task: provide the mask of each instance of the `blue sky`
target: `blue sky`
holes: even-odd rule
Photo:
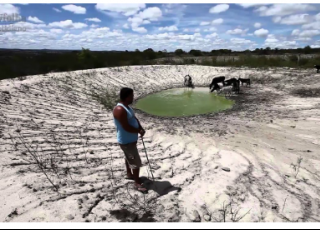
[[[152,48],[157,51],[164,50],[173,51],[180,48],[188,51],[192,49],[200,49],[206,51],[210,51],[214,49],[223,49],[242,50],[268,47],[275,48],[295,48],[307,46],[320,47],[320,4],[185,4],[145,4],[141,3],[131,4],[101,3],[97,4],[0,4],[0,15],[3,19],[0,23],[0,48],[45,49],[80,49],[84,47],[93,50],[131,50]],[[9,15],[18,14],[27,19],[26,21],[4,22],[4,14]]]

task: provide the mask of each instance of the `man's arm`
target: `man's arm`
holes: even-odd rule
[[[139,128],[140,130],[144,130],[140,122],[136,116],[135,117],[139,125]]]
[[[128,122],[127,117],[127,113],[125,109],[121,107],[116,107],[114,110],[113,114],[115,118],[116,119],[118,120],[124,129],[126,131],[132,133],[140,133],[140,129],[137,129],[131,126]]]

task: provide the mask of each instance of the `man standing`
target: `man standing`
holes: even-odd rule
[[[125,155],[125,161],[127,172],[127,179],[135,181],[135,185],[138,191],[143,193],[147,192],[147,189],[143,187],[143,185],[140,180],[140,168],[142,167],[142,163],[137,147],[138,135],[140,134],[142,138],[145,135],[145,131],[142,127],[133,110],[129,105],[133,104],[134,98],[134,93],[133,89],[127,88],[122,88],[120,92],[120,101],[114,109],[113,112],[114,120],[117,130],[117,139],[119,144]]]

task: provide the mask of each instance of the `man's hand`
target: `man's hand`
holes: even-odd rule
[[[141,138],[143,138],[146,132],[144,129],[140,129],[139,133],[141,136]]]

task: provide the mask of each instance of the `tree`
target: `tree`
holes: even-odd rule
[[[310,46],[306,46],[304,49],[304,53],[307,54],[311,54],[312,52],[312,48]]]
[[[157,58],[157,54],[155,53],[153,49],[149,48],[145,50],[144,49],[143,53],[146,59],[147,58],[149,60],[155,59]]]
[[[181,49],[177,49],[175,52],[176,55],[180,56],[186,53]]]
[[[202,52],[199,50],[192,50],[188,53],[191,55],[196,56],[202,56]]]
[[[271,53],[271,50],[273,50],[269,47],[268,46],[265,50],[265,54],[268,55],[272,54]]]
[[[78,59],[79,57],[80,61],[87,61],[93,58],[93,56],[90,50],[91,49],[88,49],[82,48],[82,50],[78,55]]]
[[[81,64],[84,68],[96,68],[101,67],[103,66],[103,62],[96,57],[89,49],[82,48],[82,51],[78,54],[78,58]]]

